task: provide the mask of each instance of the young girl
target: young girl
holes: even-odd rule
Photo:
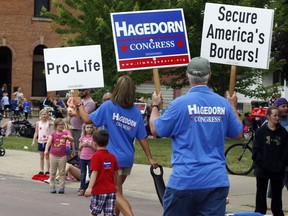
[[[65,189],[65,177],[66,179],[65,169],[67,160],[66,151],[66,142],[67,138],[70,142],[74,141],[73,137],[66,132],[64,131],[65,127],[65,124],[63,120],[64,119],[58,118],[54,121],[54,125],[55,131],[50,134],[48,140],[45,150],[45,155],[49,155],[49,147],[50,149],[50,164],[51,168],[50,181],[50,193],[56,193],[55,186],[55,180],[57,169],[59,169],[59,184],[60,190],[59,188],[58,193],[63,194]]]
[[[271,203],[271,208],[273,215],[284,216],[282,208],[282,184],[284,177],[285,171],[285,167],[288,161],[288,134],[285,128],[279,124],[279,111],[277,107],[268,107],[266,115],[267,121],[264,125],[257,129],[253,143],[253,151],[252,158],[254,162],[254,173],[256,177],[256,185],[257,189],[256,194],[256,205],[255,212],[258,212],[262,214],[266,214],[267,208],[266,194],[267,190],[268,182],[270,179],[272,192]]]
[[[42,109],[39,114],[39,117],[40,121],[36,122],[36,126],[34,136],[33,135],[32,148],[33,146],[34,148],[37,137],[38,137],[38,150],[40,158],[40,169],[39,174],[44,174],[44,154],[45,148],[48,138],[49,134],[53,131],[53,121],[51,120],[50,119],[48,111],[44,109]],[[46,170],[45,174],[49,174],[50,170],[49,154],[46,157]]]
[[[93,124],[83,124],[82,128],[82,132],[81,136],[79,140],[80,162],[81,177],[80,181],[81,181],[79,193],[78,196],[83,196],[87,187],[86,183],[87,167],[88,165],[89,176],[91,175],[90,166],[90,162],[92,157],[96,150],[96,145],[93,144],[93,136],[94,128]]]

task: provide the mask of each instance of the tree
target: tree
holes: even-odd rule
[[[176,7],[184,8],[185,19],[191,54],[191,58],[200,55],[202,32],[202,26],[204,15],[205,3],[208,1],[198,0],[178,0]],[[267,89],[266,93],[269,94],[270,88],[264,87],[262,86],[261,77],[267,73],[273,72],[273,70],[256,70],[251,68],[237,67],[237,77],[235,89],[238,92],[242,93],[247,96],[258,97],[265,97],[262,89]],[[211,64],[212,70],[212,77],[209,86],[216,92],[223,95],[226,90],[229,89],[230,72],[231,66],[218,64]],[[166,79],[163,83],[173,88],[180,88],[183,86],[188,85],[188,81],[185,72],[186,68],[177,68],[173,69],[165,69],[161,70],[164,75],[172,78]],[[217,3],[234,5],[254,7],[262,8],[266,7],[270,4],[270,0],[226,0],[222,1],[209,1],[212,3]],[[254,89],[250,89],[251,85]]]
[[[44,10],[43,13],[54,21],[53,27],[57,33],[64,34],[74,34],[73,38],[67,41],[67,46],[101,44],[105,86],[113,86],[115,80],[124,73],[117,73],[110,15],[113,12],[163,9],[178,8],[183,8],[189,42],[191,57],[200,55],[203,16],[206,1],[202,0],[153,0],[149,1],[143,0],[112,0],[108,1],[94,0],[53,0],[53,4],[56,9],[57,13],[54,14]],[[263,88],[259,82],[259,77],[266,72],[270,72],[279,67],[279,66],[266,71],[255,70],[241,67],[237,68],[237,78],[236,91],[243,93],[245,95],[251,95],[251,92],[247,90],[250,85],[259,86],[259,92],[263,92]],[[210,87],[216,92],[222,94],[229,88],[230,70],[230,65],[211,64],[213,73],[210,83]],[[167,76],[161,84],[174,88],[180,88],[188,84],[185,67],[179,68],[167,68],[159,70],[161,76]],[[209,2],[216,3],[255,7],[263,8],[273,6],[270,0],[221,0]],[[140,84],[152,78],[152,70],[146,70],[139,73],[136,71],[130,73],[136,84]],[[279,65],[279,61],[278,63],[274,65]]]
[[[287,81],[288,75],[288,60],[287,62],[288,56],[288,20],[287,16],[288,10],[288,1],[286,0],[278,0],[274,2],[273,6],[275,9],[275,28],[273,36],[272,50],[274,51],[275,55],[273,61],[278,63],[278,66],[276,72],[280,72]]]

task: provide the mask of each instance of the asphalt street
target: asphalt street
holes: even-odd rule
[[[14,216],[18,215],[25,216],[39,215],[44,216],[59,215],[64,216],[89,215],[89,198],[77,196],[77,189],[74,188],[75,184],[68,184],[65,190],[65,194],[49,194],[49,185],[39,181],[27,180],[17,176],[7,175],[0,173],[0,189],[1,193],[0,198],[0,216]],[[138,195],[136,196],[126,196],[127,199],[133,207],[134,214],[141,216],[157,216],[162,215],[162,208],[158,200],[150,199],[146,197],[142,198]]]
[[[39,157],[37,153],[26,151],[6,150],[6,155],[0,158],[0,216],[14,216],[18,215],[25,216],[30,216],[36,213],[42,216],[61,215],[89,215],[89,199],[84,197],[77,196],[77,189],[81,183],[78,182],[66,182],[66,187],[65,194],[50,194],[48,184],[39,181],[31,180],[32,176],[38,172],[39,162]],[[128,177],[124,185],[124,194],[131,205],[135,216],[157,216],[162,215],[163,210],[157,196],[152,178],[150,174],[150,167],[146,165],[134,164],[131,175]],[[229,197],[230,201],[226,208],[227,213],[242,212],[253,212],[255,208],[255,202],[256,182],[254,177],[229,175],[230,183]],[[288,193],[286,189],[283,190],[283,210],[288,214]],[[172,169],[168,168],[164,168],[164,181],[167,182]],[[270,207],[270,200],[268,199],[268,207]],[[269,210],[267,214],[272,214]]]

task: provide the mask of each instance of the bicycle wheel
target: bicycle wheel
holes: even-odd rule
[[[246,146],[242,143],[236,143],[238,144],[234,144],[228,148],[225,152],[226,162],[226,166],[227,170],[230,174],[239,175],[248,175],[253,169],[252,150],[250,146]]]
[[[0,156],[4,156],[5,154],[5,149],[1,147],[0,148]]]

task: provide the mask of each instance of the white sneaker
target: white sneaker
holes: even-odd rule
[[[50,184],[50,178],[46,180],[44,180],[45,183]]]

